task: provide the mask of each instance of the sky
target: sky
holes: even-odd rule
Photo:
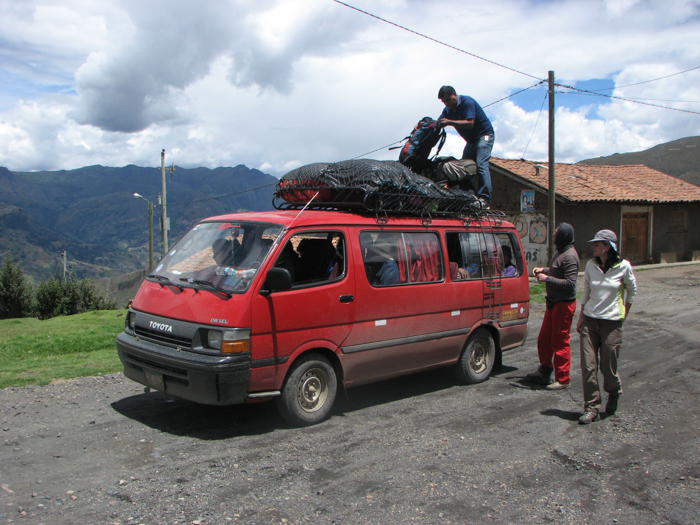
[[[555,72],[556,161],[565,162],[647,149],[655,145],[700,133],[700,0],[346,0],[354,9],[333,0],[224,0],[201,2],[190,0],[0,0],[0,165],[14,171],[73,169],[90,165],[159,167],[161,150],[166,149],[166,163],[188,168],[245,165],[278,177],[301,165],[357,158],[398,159],[398,152],[385,146],[399,144],[423,116],[437,118],[444,107],[436,95],[442,84],[478,100],[495,127],[494,157],[548,160],[548,109],[546,80],[550,70]],[[441,154],[460,157],[464,141],[451,132]]]

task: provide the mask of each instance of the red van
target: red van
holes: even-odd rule
[[[205,404],[224,405],[274,398],[282,416],[293,425],[307,425],[319,422],[329,415],[339,387],[345,388],[438,367],[452,366],[465,384],[486,381],[502,351],[525,344],[529,311],[529,286],[521,244],[515,228],[498,212],[488,212],[469,218],[382,217],[353,212],[310,210],[280,210],[226,215],[201,221],[175,245],[141,286],[128,313],[124,332],[116,338],[126,377],[177,397]]]

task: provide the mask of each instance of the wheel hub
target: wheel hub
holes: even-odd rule
[[[302,409],[308,412],[313,412],[322,407],[327,397],[327,379],[324,372],[319,369],[311,369],[303,377],[300,383],[298,400]]]

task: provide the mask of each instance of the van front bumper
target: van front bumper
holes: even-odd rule
[[[160,390],[170,395],[199,403],[213,405],[225,405],[238,404],[246,402],[251,376],[251,358],[249,354],[225,356],[201,354],[155,344],[122,332],[116,338],[118,353],[124,367],[124,375],[129,378],[146,386]]]

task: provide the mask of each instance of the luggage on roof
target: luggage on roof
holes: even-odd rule
[[[329,163],[317,163],[306,165],[291,171],[282,177],[277,185],[275,197],[293,205],[312,203],[313,207],[340,209],[361,209],[380,212],[414,214],[468,214],[480,209],[478,201],[473,195],[457,189],[451,190],[439,186],[429,179],[415,173],[399,162],[361,159]]]

